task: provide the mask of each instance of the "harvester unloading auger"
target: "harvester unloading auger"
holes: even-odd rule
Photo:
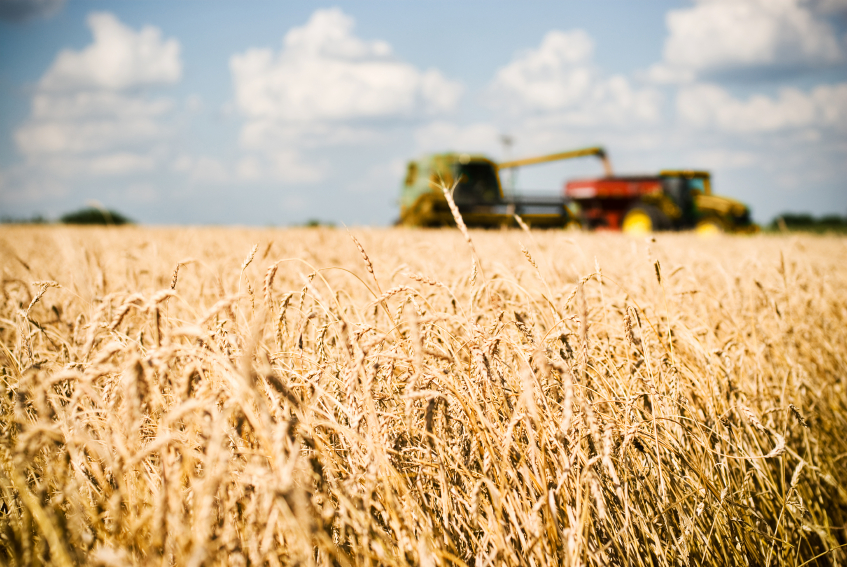
[[[515,225],[515,213],[531,226],[551,228],[577,225],[587,229],[622,230],[633,233],[644,233],[659,230],[695,229],[701,232],[754,231],[757,227],[750,222],[749,209],[741,202],[711,194],[710,173],[704,171],[682,170],[664,170],[657,175],[637,176],[615,176],[605,150],[599,146],[498,163],[480,155],[449,153],[427,156],[420,160],[409,162],[401,196],[400,224],[418,226],[441,226],[453,224],[453,218],[441,187],[454,187],[453,197],[467,225],[486,227]],[[599,157],[604,167],[605,177],[569,181],[561,195],[504,194],[499,172],[508,169],[587,156]]]

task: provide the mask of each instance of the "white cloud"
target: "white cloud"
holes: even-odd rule
[[[292,29],[285,35],[282,52],[276,54],[268,49],[254,49],[233,56],[230,61],[238,107],[247,117],[291,121],[341,120],[400,115],[424,109],[435,112],[448,110],[454,106],[461,93],[461,87],[445,78],[436,70],[422,71],[391,56],[390,46],[383,41],[365,41],[352,35],[354,20],[338,9],[316,10],[304,26]]]
[[[181,78],[182,72],[179,41],[173,39],[163,40],[160,29],[147,25],[137,32],[121,23],[113,14],[99,12],[90,14],[87,20],[95,41],[82,51],[63,50],[58,55],[39,83],[42,90],[63,90],[100,89],[117,90],[155,84],[175,83]]]
[[[187,97],[184,102],[184,107],[187,112],[192,113],[198,113],[204,111],[206,106],[203,99],[200,95],[196,94],[192,94]]]
[[[102,177],[126,175],[151,171],[155,168],[158,161],[154,154],[128,151],[108,151],[92,155],[80,156],[63,154],[47,156],[41,156],[36,160],[31,160],[27,165],[43,180],[46,172],[52,178],[68,180],[79,177]]]
[[[310,149],[359,144],[374,141],[380,137],[380,133],[374,129],[358,126],[325,122],[305,123],[255,119],[247,121],[242,128],[239,138],[240,143],[243,148],[248,150],[259,151],[269,148],[292,147],[306,148]]]
[[[633,122],[652,123],[660,119],[661,109],[663,98],[659,92],[651,88],[638,88],[633,86],[628,79],[620,75],[614,75],[595,84],[589,96],[582,104],[567,115],[571,124],[580,124],[591,126],[600,124],[619,125],[628,124]]]
[[[487,123],[478,123],[465,126],[460,126],[454,123],[443,121],[436,121],[419,128],[415,133],[416,149],[421,152],[435,152],[454,151],[491,154],[496,152],[500,149],[498,145],[500,134],[494,125]]]
[[[307,163],[299,152],[295,150],[285,149],[280,149],[271,153],[267,157],[269,162],[268,167],[271,174],[272,178],[285,183],[314,183],[325,178],[325,168],[318,165]]]
[[[289,184],[311,184],[326,179],[326,164],[310,164],[298,150],[284,148],[274,148],[260,154],[248,154],[239,159],[235,168],[235,174],[239,180],[250,182],[269,180]]]
[[[68,195],[68,186],[63,181],[52,177],[48,178],[30,170],[20,164],[16,164],[0,172],[0,206],[12,208],[33,203],[49,203]]]
[[[789,129],[814,128],[834,128],[842,131],[847,130],[847,82],[834,85],[820,85],[808,92],[804,92],[795,88],[783,88],[778,96],[773,98],[762,95],[754,95],[745,100],[736,99],[724,89],[714,84],[697,84],[681,88],[677,97],[677,111],[684,121],[694,126],[718,129],[729,132],[771,132]]]
[[[252,155],[248,155],[239,160],[236,166],[236,171],[239,178],[246,181],[254,181],[260,179],[262,175],[262,165],[258,157]]]
[[[665,19],[670,33],[665,43],[663,62],[651,68],[651,76],[659,82],[672,82],[690,80],[699,75],[755,69],[790,68],[830,65],[844,61],[844,49],[833,26],[818,14],[835,9],[831,5],[842,1],[826,3],[815,10],[812,2],[801,0],[698,0],[693,7],[670,11]]]
[[[146,27],[136,32],[106,12],[89,15],[88,22],[94,36],[91,44],[80,51],[62,50],[39,81],[31,102],[31,115],[13,134],[17,147],[26,158],[27,167],[41,175],[52,174],[62,177],[77,176],[115,176],[154,170],[160,162],[163,146],[175,131],[169,116],[174,107],[173,100],[151,97],[138,90],[147,85],[177,81],[181,75],[180,46],[175,39],[163,39],[158,28]]]
[[[33,96],[31,104],[32,112],[31,117],[39,120],[60,119],[69,120],[87,117],[99,117],[121,116],[141,118],[160,116],[173,108],[172,101],[160,98],[152,99],[110,91],[86,91],[74,93],[52,93],[38,92]]]
[[[740,150],[735,151],[724,148],[711,148],[713,149],[695,150],[689,153],[687,157],[700,168],[710,169],[736,169],[748,167],[755,164],[758,156],[752,152]]]
[[[217,184],[226,183],[231,180],[231,176],[226,166],[217,159],[206,156],[200,156],[196,157],[187,155],[183,155],[174,160],[171,166],[173,170],[187,175],[188,179],[193,183],[200,184]]]
[[[589,66],[593,50],[593,42],[587,33],[581,30],[563,32],[554,30],[547,33],[538,49],[525,51],[512,62],[497,71],[494,81],[494,89],[504,95],[513,97],[522,104],[541,110],[555,110],[574,104],[585,97],[595,80],[595,71]]]
[[[132,183],[124,188],[124,195],[127,200],[133,203],[142,203],[146,204],[158,202],[161,197],[156,186],[148,183]]]
[[[151,170],[155,167],[156,162],[153,156],[140,154],[129,152],[115,152],[96,156],[86,160],[82,164],[85,170],[84,173],[96,175],[124,175],[124,174]]]
[[[593,39],[581,29],[565,32],[554,30],[547,33],[538,48],[522,52],[510,63],[498,70],[490,88],[494,105],[515,114],[542,113],[553,116],[561,123],[585,125],[594,125],[603,123],[618,124],[634,121],[656,121],[660,116],[661,95],[653,88],[635,88],[627,78],[619,75],[605,76],[593,63]]]
[[[83,154],[110,150],[119,147],[145,146],[159,141],[171,132],[166,125],[150,117],[139,117],[114,115],[110,117],[86,117],[81,120],[35,120],[22,125],[14,134],[15,140],[19,149],[28,156],[52,154]]]
[[[367,168],[362,177],[354,181],[346,189],[347,192],[353,193],[361,195],[365,198],[372,200],[376,197],[387,187],[393,188],[398,186],[406,171],[407,160],[400,158],[396,158],[386,162],[376,163]]]
[[[311,159],[316,154],[336,146],[358,146],[383,142],[387,131],[375,124],[375,120],[413,118],[419,115],[432,116],[454,109],[461,95],[462,87],[434,69],[423,70],[397,59],[386,42],[361,39],[354,34],[354,20],[339,9],[315,10],[305,25],[290,29],[285,35],[279,53],[269,49],[253,49],[231,56],[230,61],[236,107],[245,120],[239,136],[239,143],[245,154],[236,167],[237,176],[246,181],[273,180],[285,183],[313,183],[326,178],[331,169],[329,162]]]

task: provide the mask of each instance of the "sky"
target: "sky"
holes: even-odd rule
[[[406,162],[429,152],[455,151],[486,154],[496,161],[602,144],[618,174],[648,174],[671,168],[711,170],[715,192],[750,204],[754,219],[763,224],[782,212],[847,215],[847,0],[539,1],[505,2],[495,0],[314,2],[190,0],[0,0],[0,218],[23,218],[38,214],[50,218],[96,203],[143,223],[284,226],[315,220],[352,225],[389,225],[397,218],[399,190]],[[559,192],[568,178],[603,175],[597,160],[585,158],[520,169],[515,182],[517,190]]]

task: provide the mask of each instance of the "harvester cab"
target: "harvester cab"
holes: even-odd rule
[[[401,194],[399,224],[428,227],[449,225],[454,221],[441,187],[453,188],[453,197],[467,223],[474,224],[472,220],[480,222],[484,216],[493,214],[502,200],[502,192],[494,163],[480,155],[447,153],[427,156],[415,161],[409,162]]]
[[[452,189],[452,196],[466,224],[470,226],[494,227],[515,225],[514,215],[519,214],[527,224],[537,227],[551,227],[564,226],[571,220],[562,195],[504,195],[499,175],[502,166],[482,155],[454,153],[428,155],[409,163],[401,192],[399,224],[429,227],[453,225],[454,220],[441,187]]]

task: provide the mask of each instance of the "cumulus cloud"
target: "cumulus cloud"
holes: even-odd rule
[[[173,103],[166,99],[149,99],[112,92],[95,91],[57,95],[53,93],[36,93],[32,100],[31,119],[15,131],[14,138],[18,147],[25,155],[32,156],[50,154],[81,154],[108,150],[118,147],[146,145],[166,137],[172,129],[160,118],[172,109]]]
[[[294,146],[311,149],[367,143],[378,139],[380,135],[379,130],[358,125],[349,125],[342,123],[317,122],[311,123],[278,121],[270,120],[252,120],[245,123],[240,133],[239,140],[242,148],[250,150],[261,150],[265,148],[272,148]]]
[[[415,140],[418,151],[429,152],[457,151],[492,154],[499,150],[498,143],[500,134],[493,124],[485,123],[479,123],[463,126],[447,121],[435,121],[421,127],[415,133]]]
[[[590,65],[594,45],[589,35],[581,30],[565,32],[555,30],[546,34],[538,49],[528,50],[519,55],[514,61],[498,70],[494,80],[494,88],[502,95],[516,99],[519,103],[542,110],[556,110],[573,104],[584,98],[595,81],[595,72]]]
[[[174,39],[164,40],[160,29],[147,25],[137,32],[120,22],[113,14],[100,12],[88,15],[87,22],[95,41],[83,50],[77,51],[67,49],[60,52],[39,83],[41,90],[109,89],[114,90],[157,84],[175,83],[181,78],[182,72],[179,42]]]
[[[834,128],[842,131],[847,130],[847,82],[834,85],[820,85],[807,92],[794,88],[783,88],[775,98],[757,94],[742,101],[734,97],[722,87],[712,84],[697,84],[681,88],[677,98],[677,109],[680,117],[689,124],[700,127],[713,128],[728,132],[772,132],[780,130],[810,128]]]
[[[510,63],[498,70],[490,88],[494,105],[517,114],[529,112],[555,114],[559,121],[572,124],[594,125],[602,123],[624,123],[634,121],[655,121],[660,115],[661,95],[653,88],[636,88],[628,79],[620,75],[606,76],[593,63],[594,42],[584,30],[563,31],[553,30],[545,35],[538,48],[522,52]]]
[[[312,183],[322,180],[325,176],[326,165],[308,163],[297,150],[282,148],[268,153],[266,161],[264,166],[272,179],[287,183]]]
[[[119,114],[128,117],[155,117],[163,114],[174,108],[171,100],[161,98],[155,99],[148,99],[122,93],[109,91],[87,91],[74,93],[63,93],[59,95],[54,93],[36,92],[31,101],[32,117],[36,119],[74,119],[83,117],[112,116]]]
[[[181,155],[171,163],[171,169],[186,176],[188,181],[197,185],[225,185],[234,182],[252,182],[270,180],[285,183],[312,183],[324,179],[324,173],[321,168],[307,163],[299,152],[293,150],[278,149],[265,152],[259,155],[245,155],[232,165],[208,156]]]
[[[670,11],[666,17],[669,35],[665,42],[662,62],[651,69],[652,78],[662,82],[687,81],[702,76],[780,69],[781,70],[833,65],[844,61],[844,46],[835,29],[825,16],[839,10],[845,3],[841,0],[829,0],[818,2],[799,0],[698,0],[693,7]]]
[[[123,24],[111,13],[92,13],[87,20],[94,41],[80,51],[64,50],[59,53],[38,83],[32,98],[30,118],[14,131],[15,143],[32,168],[62,176],[82,175],[109,176],[149,171],[157,166],[162,143],[173,134],[168,118],[174,107],[171,99],[150,97],[142,88],[179,80],[182,72],[179,43],[174,39],[164,39],[159,29],[148,26],[136,31]]]
[[[392,116],[422,110],[436,112],[452,109],[461,94],[461,87],[433,69],[423,71],[392,57],[390,45],[381,41],[365,41],[353,35],[354,20],[338,9],[317,10],[304,26],[290,30],[284,38],[282,52],[276,53],[268,49],[252,49],[232,57],[230,61],[238,108],[249,118],[294,121],[340,120]]]
[[[13,22],[21,22],[41,17],[48,17],[54,14],[60,10],[64,4],[64,0],[0,0],[0,19]]]
[[[82,159],[72,160],[66,160],[64,165],[72,170],[68,174],[77,173],[87,175],[104,176],[125,174],[131,172],[149,171],[155,168],[156,162],[155,156],[126,151],[119,151],[115,152],[108,152]],[[77,167],[77,172],[72,169]]]
[[[23,169],[27,174],[40,183],[50,182],[61,183],[67,180],[76,178],[109,177],[138,173],[149,172],[155,169],[159,160],[157,156],[152,153],[145,153],[137,151],[115,150],[101,152],[87,155],[64,154],[42,155],[30,160]]]
[[[19,128],[15,133],[15,140],[19,149],[25,154],[31,156],[47,154],[81,154],[108,150],[112,148],[146,144],[161,139],[168,132],[168,128],[158,121],[147,118],[132,118],[120,116],[113,116],[108,118],[60,121],[56,120],[32,121]]]
[[[16,164],[6,169],[0,170],[0,204],[5,210],[37,203],[50,203],[65,196],[68,191],[68,187],[54,178],[35,175],[26,167],[20,164]]]
[[[229,58],[237,109],[245,119],[238,141],[246,154],[236,168],[238,176],[245,180],[272,179],[289,183],[313,183],[327,177],[329,168],[325,162],[309,162],[309,152],[333,147],[359,145],[378,141],[385,133],[375,122],[399,118],[412,119],[419,115],[432,116],[454,109],[461,95],[462,87],[435,69],[420,69],[395,57],[389,44],[383,41],[362,39],[354,34],[355,20],[339,9],[316,10],[305,24],[291,29],[284,36],[281,50],[251,49]]]
[[[697,163],[699,167],[710,169],[722,169],[724,170],[745,168],[755,164],[758,157],[755,153],[743,150],[733,150],[725,148],[710,148],[712,149],[696,150],[690,152],[689,157],[693,163]]]
[[[226,166],[218,160],[214,158],[206,156],[197,156],[183,155],[174,160],[171,166],[173,170],[187,175],[189,181],[193,183],[206,185],[221,184],[231,182],[231,176]]]

